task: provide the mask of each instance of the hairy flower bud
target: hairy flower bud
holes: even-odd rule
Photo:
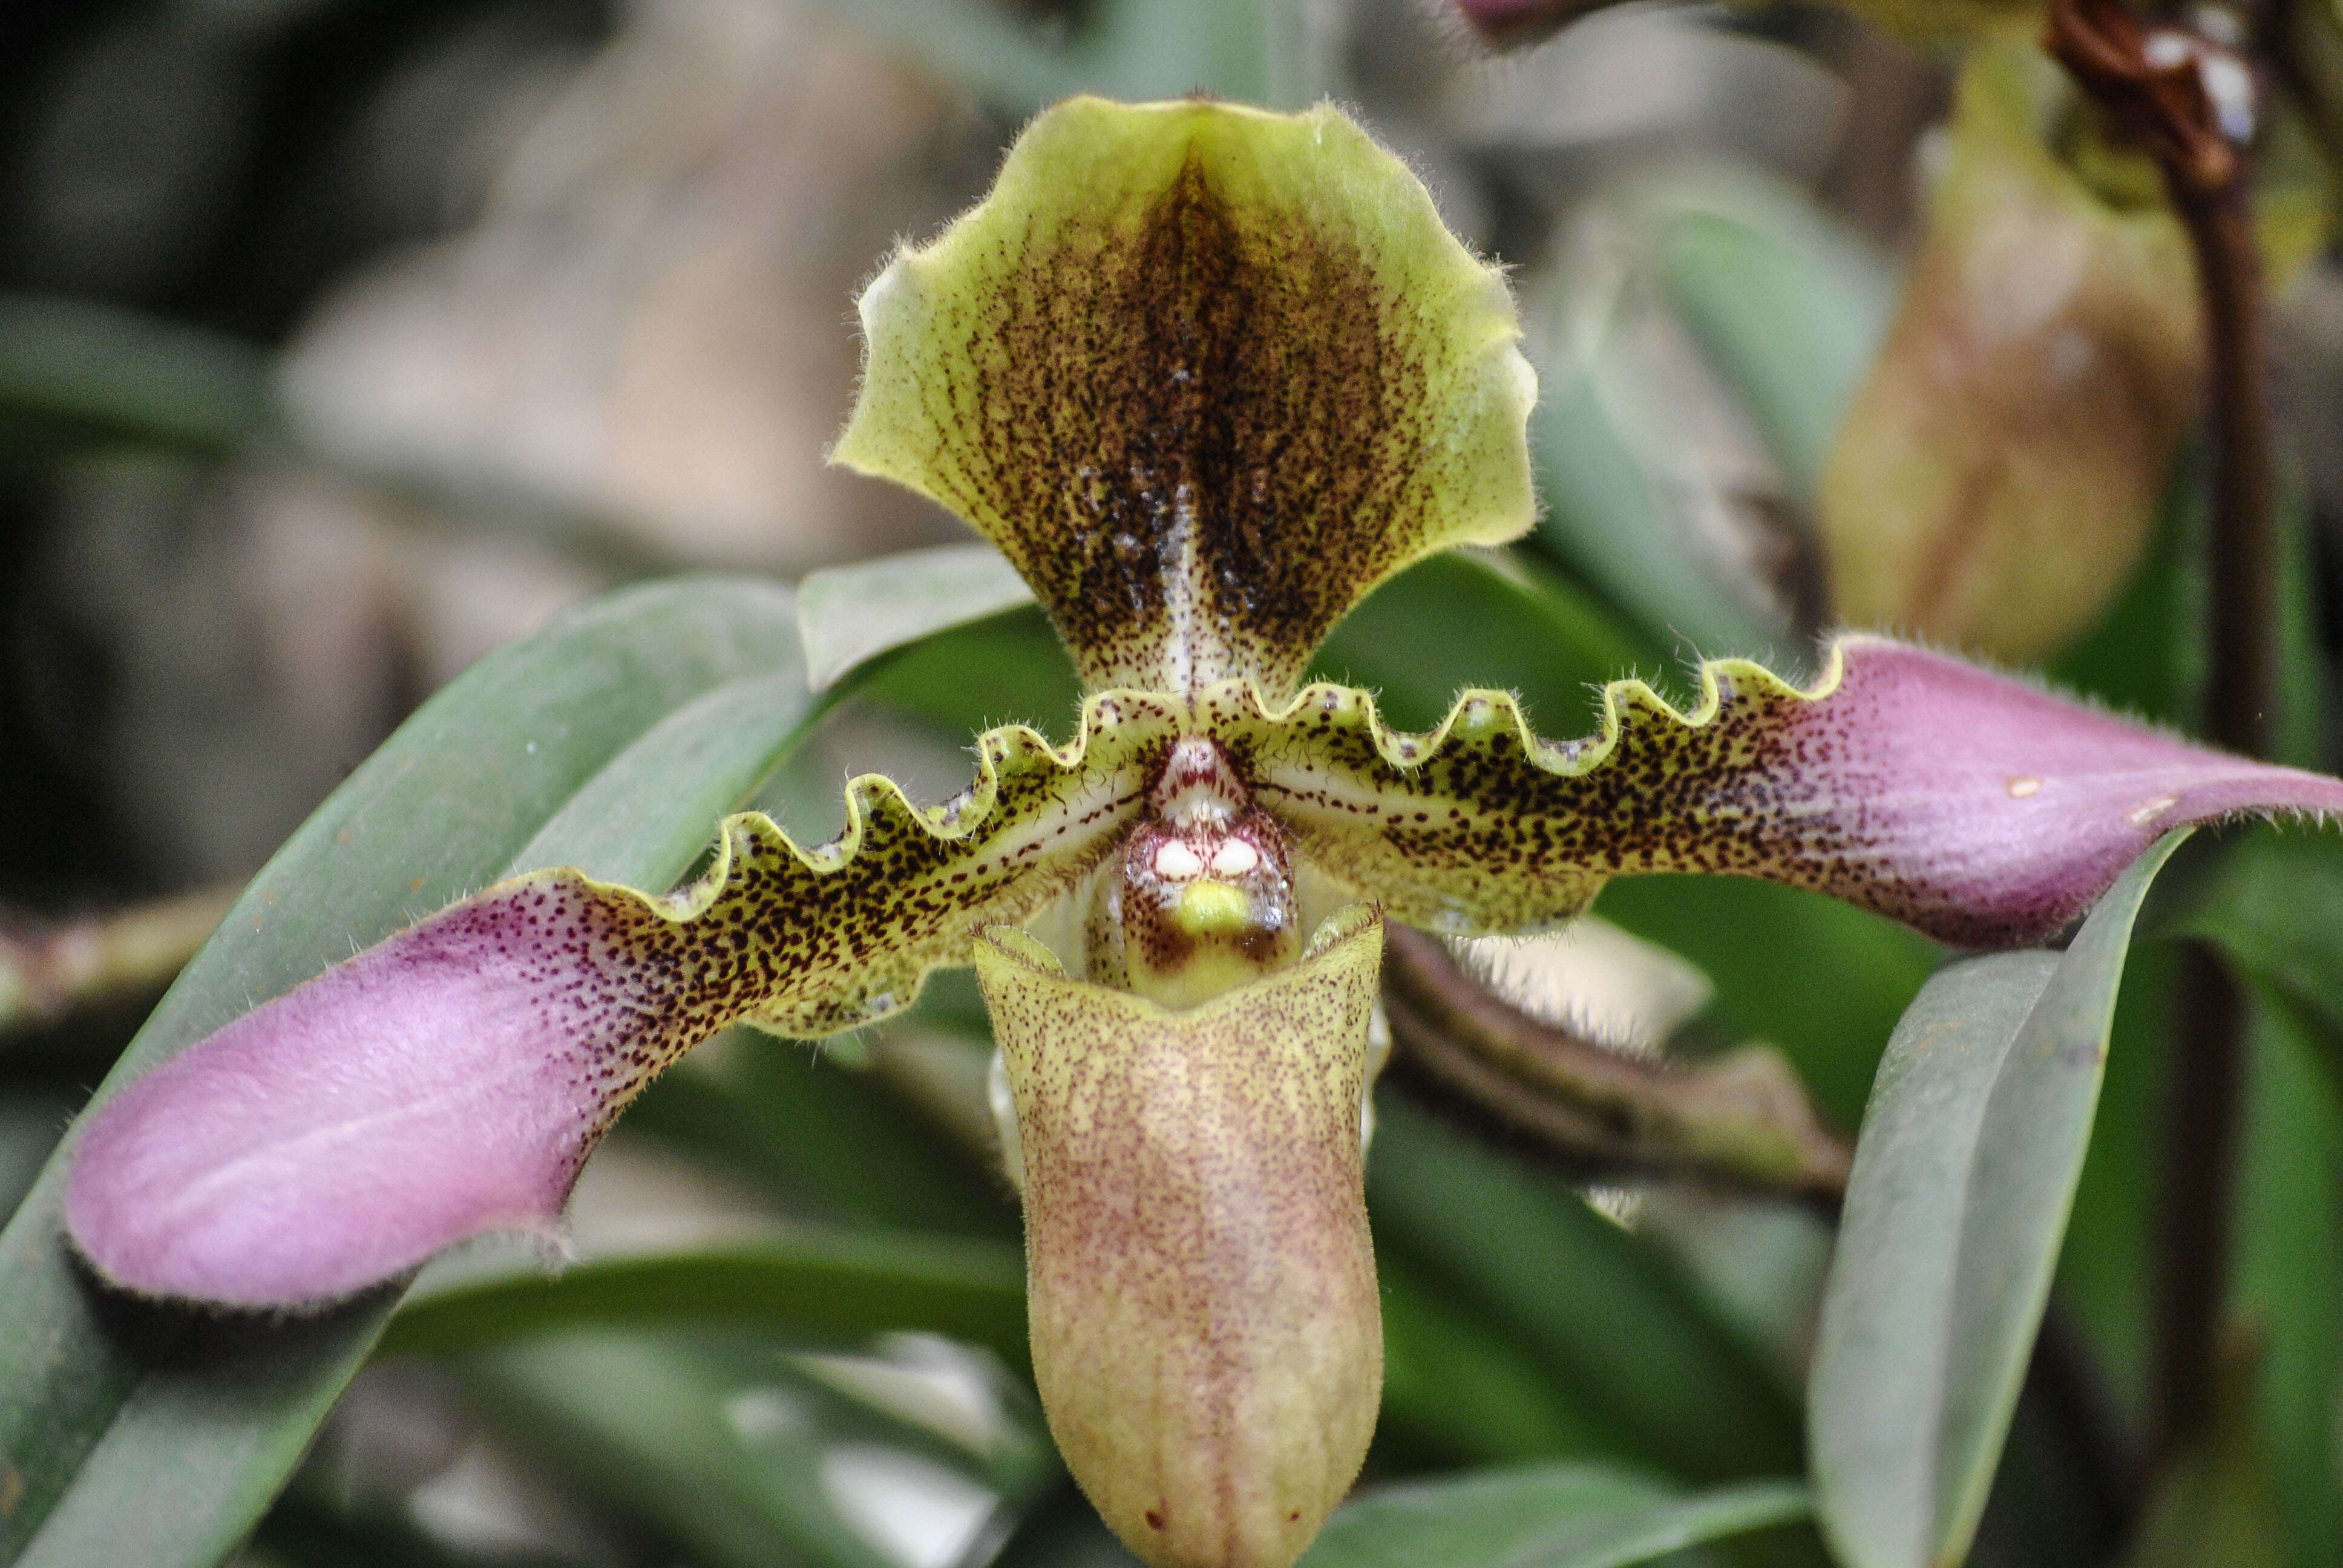
[[[2145,550],[2196,394],[2199,345],[2193,273],[2185,238],[2147,169],[2129,202],[2112,200],[2045,146],[2036,126],[2046,62],[2030,51],[1979,50],[1965,74],[1950,151],[1897,318],[1843,427],[1823,480],[1818,517],[1837,614],[1848,622],[1912,633],[2012,660],[2031,661],[2054,652],[2097,621]]]

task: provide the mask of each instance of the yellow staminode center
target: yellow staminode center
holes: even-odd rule
[[[1177,928],[1192,938],[1228,937],[1241,935],[1256,927],[1258,920],[1251,895],[1229,882],[1202,879],[1183,888],[1171,914]]]

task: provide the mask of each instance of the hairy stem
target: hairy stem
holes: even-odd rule
[[[2252,756],[2268,752],[2275,689],[2277,537],[2272,501],[2268,325],[2246,151],[2227,135],[2198,61],[2217,47],[2185,33],[2168,35],[2187,46],[2151,65],[2146,35],[2117,0],[2053,0],[2048,44],[2082,87],[2156,156],[2195,256],[2205,335],[2210,447],[2207,735],[2221,745]],[[2158,1446],[2167,1452],[2205,1437],[2217,1407],[2217,1341],[2227,1270],[2247,1013],[2244,991],[2207,951],[2194,950],[2182,970],[2181,1030],[2166,1117],[2167,1155],[2159,1211],[2157,1379]]]
[[[1787,1064],[1769,1050],[1752,1047],[1694,1067],[1629,1055],[1531,1017],[1493,995],[1465,973],[1435,939],[1396,926],[1386,927],[1385,1008],[1398,1049],[1392,1069],[1399,1080],[1478,1125],[1562,1165],[1579,1180],[1670,1176],[1729,1188],[1835,1201],[1844,1191],[1851,1155],[1845,1142],[1821,1125]]]
[[[2208,653],[2206,728],[2210,739],[2237,752],[2264,756],[2268,749],[2275,691],[2278,542],[2273,515],[2268,331],[2259,264],[2241,159],[2238,175],[2219,189],[2188,196],[2173,181],[2175,205],[2187,223],[2196,255],[2207,333],[2211,431]],[[2248,1022],[2248,998],[2211,950],[2199,944],[2185,954],[2180,1006],[2183,1030],[2169,1091],[2158,1260],[2157,1386],[2160,1445],[2181,1446],[2208,1432],[2217,1407],[2218,1341],[2227,1282]]]
[[[0,915],[0,1034],[51,1022],[80,1009],[150,995],[169,981],[206,940],[233,903],[237,889],[210,889],[98,915],[43,921]]]

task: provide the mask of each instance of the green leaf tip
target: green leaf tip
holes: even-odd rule
[[[1316,645],[1359,598],[1390,574],[1445,547],[1518,538],[1535,515],[1524,427],[1536,392],[1503,277],[1450,235],[1414,175],[1332,106],[1291,116],[1199,100],[1129,106],[1078,96],[1038,116],[1011,152],[990,196],[929,245],[900,252],[860,298],[867,360],[857,406],[830,460],[930,496],[1002,548],[1050,611],[1091,690],[1121,686],[1189,694],[1218,680],[1251,675],[1273,697],[1292,689]]]

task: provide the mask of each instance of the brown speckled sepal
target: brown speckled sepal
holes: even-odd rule
[[[1376,1420],[1383,1362],[1379,1305],[1363,1192],[1359,1118],[1382,944],[1381,916],[1355,905],[1328,920],[1300,963],[1182,1011],[1068,978],[1051,950],[1022,931],[995,927],[978,942],[975,960],[1014,1092],[1024,1174],[1030,1312],[1037,1380],[1052,1432],[1075,1477],[1117,1533],[1156,1568],[1287,1568],[1356,1477]]]
[[[929,246],[899,253],[860,300],[868,351],[860,396],[831,460],[907,486],[949,507],[1003,549],[1051,614],[1091,690],[1117,686],[1187,694],[1218,679],[1252,676],[1272,696],[1290,690],[1319,640],[1374,583],[1438,548],[1518,537],[1534,518],[1524,427],[1535,391],[1503,279],[1450,236],[1414,176],[1331,106],[1292,116],[1201,100],[1129,106],[1078,96],[1040,116],[1015,145],[988,199]]]

